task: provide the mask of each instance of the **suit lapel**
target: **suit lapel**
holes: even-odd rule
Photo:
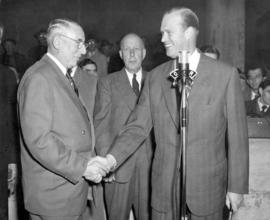
[[[168,76],[170,75],[164,75],[165,79],[163,79],[163,84],[162,86],[165,98],[165,101],[170,114],[174,123],[177,129],[179,126],[179,115],[177,109],[176,93],[176,89],[174,88],[172,88],[172,83],[169,79]],[[167,70],[165,68],[164,72],[168,73],[172,71],[173,69],[173,61],[169,63],[171,64]]]
[[[126,73],[124,69],[122,69],[119,73],[118,77],[113,78],[116,79],[115,82],[115,86],[117,90],[120,94],[120,97],[125,100],[125,102],[131,110],[133,110],[135,106],[135,100],[137,100],[137,96],[135,95],[134,91],[133,91]]]
[[[48,63],[53,69],[52,74],[56,75],[55,76],[55,80],[56,80],[58,85],[62,87],[69,95],[72,100],[80,111],[82,115],[85,119],[87,122],[89,119],[87,113],[81,101],[74,91],[69,82],[65,76],[56,64],[46,55],[44,57],[44,61]]]

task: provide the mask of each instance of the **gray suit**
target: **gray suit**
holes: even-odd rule
[[[88,161],[92,155],[93,137],[93,130],[86,112],[80,100],[75,93],[69,82],[54,62],[46,55],[42,59],[29,68],[25,74],[20,84],[18,92],[19,113],[21,129],[21,146],[22,180],[23,186],[25,207],[31,213],[44,216],[73,216],[80,215],[85,211],[88,191],[88,184],[82,176],[86,168]]]
[[[152,153],[152,146],[149,138],[143,143],[141,143],[141,148],[136,151],[134,155],[126,160],[115,174],[116,182],[105,184],[105,196],[109,220],[127,220],[132,206],[138,219],[145,220],[149,220],[149,201],[150,195],[149,184],[150,168]],[[104,156],[107,153],[115,138],[126,123],[130,114],[136,106],[138,98],[133,91],[127,76],[127,74],[123,68],[121,71],[111,74],[106,77],[99,80],[98,85],[95,110],[94,122],[96,134],[96,148],[97,154]],[[143,71],[143,79],[147,73]]]
[[[236,69],[207,57],[202,54],[197,69],[198,74],[194,82],[189,98],[189,116],[187,156],[187,204],[192,213],[203,216],[216,212],[224,206],[226,191],[237,193],[248,193],[248,139],[244,103],[240,88],[240,83]],[[155,135],[156,146],[152,169],[152,197],[151,204],[154,209],[164,213],[177,209],[176,201],[179,194],[174,192],[174,185],[179,176],[176,168],[177,164],[177,156],[179,152],[179,115],[177,109],[175,93],[171,87],[171,83],[168,79],[168,75],[173,69],[173,63],[170,61],[155,68],[146,79],[144,87],[138,105],[131,115],[127,124],[108,152],[116,158],[117,166],[121,166],[138,148],[141,142],[146,138],[153,126]],[[226,134],[228,134],[228,157],[226,153],[225,140]]]

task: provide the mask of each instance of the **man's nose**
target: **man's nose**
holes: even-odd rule
[[[135,49],[130,49],[130,56],[134,56],[135,54]]]

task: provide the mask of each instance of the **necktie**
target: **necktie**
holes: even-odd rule
[[[132,80],[132,87],[134,92],[138,97],[140,92],[139,89],[139,85],[137,80],[136,79],[136,75],[134,72]]]
[[[66,76],[69,81],[77,96],[79,96],[79,92],[77,87],[73,79],[70,74],[71,73],[71,69],[68,69],[66,75]]]
[[[265,105],[263,105],[261,111],[262,112],[266,112],[267,108],[267,106]]]

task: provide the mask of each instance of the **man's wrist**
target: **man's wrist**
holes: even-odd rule
[[[107,153],[106,158],[110,166],[110,171],[114,171],[117,165],[117,162],[114,156],[110,154],[108,154]]]

